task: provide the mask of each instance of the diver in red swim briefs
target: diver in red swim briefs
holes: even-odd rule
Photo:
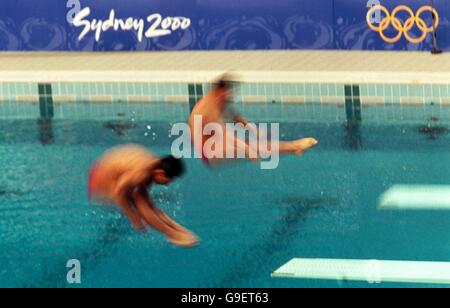
[[[239,138],[225,126],[227,122],[239,123],[255,132],[248,124],[248,121],[239,115],[229,106],[230,90],[229,82],[220,81],[208,94],[195,105],[188,120],[191,133],[191,140],[197,153],[200,154],[204,162],[209,165],[227,157],[227,151],[236,152],[245,153],[245,158],[253,160],[259,158],[262,150],[261,148],[253,149],[250,143]],[[301,155],[307,150],[319,143],[313,138],[304,138],[293,141],[281,142],[271,145],[271,151],[276,151],[280,154],[287,153],[291,153],[297,155]],[[218,157],[208,153],[208,147],[203,145],[215,135],[204,135],[205,127],[209,124],[214,124],[220,126],[223,133],[218,139],[221,139],[220,150],[224,152]],[[194,142],[199,139],[202,142]],[[256,153],[256,155],[251,155],[251,153]]]
[[[153,203],[147,191],[150,185],[154,183],[162,185],[167,185],[177,177],[182,175],[184,168],[181,161],[171,156],[160,158],[154,156],[143,147],[135,145],[128,145],[115,148],[109,151],[98,161],[92,166],[89,176],[89,196],[95,199],[108,202],[112,202],[120,206],[123,211],[128,217],[136,229],[145,230],[145,223],[166,235],[171,243],[181,246],[193,246],[197,244],[198,240],[194,234],[175,222]]]

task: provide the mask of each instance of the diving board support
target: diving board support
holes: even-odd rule
[[[450,210],[450,186],[444,185],[394,185],[380,196],[378,205],[379,209],[389,209],[412,210]]]
[[[275,271],[271,276],[275,278],[292,278],[307,279],[361,281],[365,281],[371,283],[392,282],[409,283],[450,284],[450,262],[399,261],[366,260],[346,259],[307,259],[295,258]]]

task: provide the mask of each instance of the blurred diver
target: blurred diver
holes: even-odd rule
[[[162,185],[167,185],[175,179],[183,174],[184,168],[182,161],[171,156],[160,158],[155,156],[143,147],[136,145],[125,145],[114,148],[103,155],[91,168],[89,175],[89,197],[100,201],[116,203],[128,217],[135,228],[142,231],[146,229],[146,224],[165,234],[170,242],[176,245],[188,247],[195,246],[198,242],[197,237],[191,232],[174,221],[153,203],[147,189],[154,183]]]

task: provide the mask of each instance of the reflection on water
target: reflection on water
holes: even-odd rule
[[[358,121],[350,121],[345,124],[344,129],[345,127],[345,146],[351,150],[358,150],[362,148],[362,140],[361,123]]]
[[[421,125],[417,127],[418,132],[427,135],[428,139],[434,140],[438,139],[439,136],[446,135],[448,134],[449,129],[445,126],[438,125],[439,118],[435,116],[433,116],[428,119],[428,123],[424,125]]]
[[[127,130],[131,129],[135,127],[135,125],[131,122],[120,120],[118,121],[110,121],[104,124],[104,127],[108,129],[110,129],[119,136],[124,136]]]
[[[7,188],[0,187],[0,197],[4,197],[19,196],[23,195],[23,192],[14,190],[11,190]]]
[[[38,129],[39,135],[39,140],[42,145],[46,145],[53,144],[54,142],[53,128],[52,119],[42,117],[37,120]]]

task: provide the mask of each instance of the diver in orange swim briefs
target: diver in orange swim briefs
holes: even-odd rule
[[[190,128],[192,142],[196,151],[207,165],[218,162],[226,157],[228,158],[227,152],[235,152],[245,153],[245,158],[253,160],[259,159],[263,149],[252,147],[252,144],[235,136],[235,134],[227,128],[227,121],[240,124],[258,135],[257,130],[249,125],[248,121],[235,112],[229,105],[230,91],[230,84],[225,81],[219,81],[217,85],[202,99],[195,105],[188,120],[188,124]],[[297,155],[301,155],[319,142],[313,138],[304,138],[292,141],[272,143],[268,142],[271,150],[281,154],[289,153]],[[204,135],[205,127],[210,124],[219,126],[223,129],[216,131],[223,131],[223,134],[219,136],[220,144],[220,151],[224,152],[218,158],[213,155],[208,155],[208,147],[204,145],[212,138],[216,135]],[[199,140],[202,142],[195,142]]]
[[[167,185],[177,177],[182,175],[184,168],[181,160],[169,156],[162,158],[155,157],[143,147],[135,145],[128,145],[115,148],[109,151],[94,164],[90,171],[89,178],[89,197],[97,200],[114,203],[120,206],[123,211],[128,217],[135,228],[139,230],[145,230],[145,223],[165,234],[170,242],[176,245],[188,247],[196,245],[198,241],[197,237],[191,232],[178,224],[174,221],[153,203],[147,191],[150,185],[154,183],[162,185]]]

